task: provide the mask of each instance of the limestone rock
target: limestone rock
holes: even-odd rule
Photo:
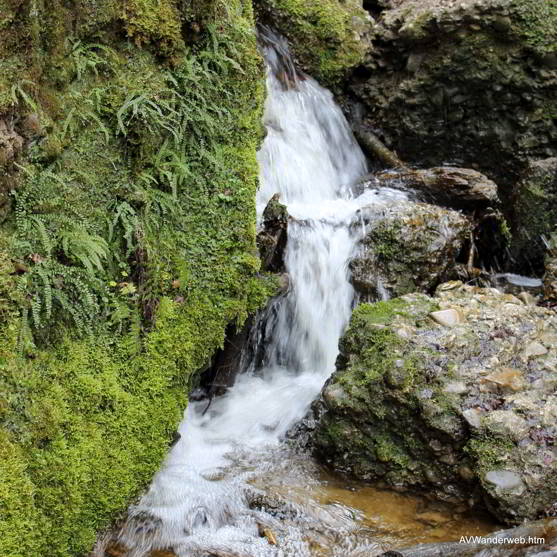
[[[453,283],[438,287],[435,297],[414,293],[384,302],[360,305],[354,312],[350,326],[341,340],[337,368],[312,411],[318,417],[313,436],[315,454],[334,469],[365,480],[378,480],[392,486],[424,489],[444,500],[469,501],[470,497],[479,505],[484,505],[500,520],[513,523],[550,514],[557,497],[557,456],[555,452],[557,433],[557,343],[557,315],[552,309],[524,304],[513,296],[493,289]],[[430,316],[455,310],[461,317],[449,326],[435,322]],[[523,358],[524,350],[531,352],[530,358]]]

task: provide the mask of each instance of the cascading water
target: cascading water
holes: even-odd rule
[[[352,199],[348,186],[366,172],[366,163],[346,121],[330,93],[308,77],[297,79],[282,41],[269,35],[263,45],[269,68],[267,83],[268,93],[264,121],[268,133],[259,154],[262,183],[257,200],[259,214],[274,193],[279,193],[291,216],[284,264],[290,276],[290,290],[281,300],[267,328],[272,331],[265,358],[265,368],[241,375],[227,394],[213,401],[206,413],[207,402],[191,403],[180,429],[181,437],[140,502],[130,512],[130,517],[119,535],[123,544],[133,548],[132,556],[148,555],[152,548],[171,548],[179,556],[313,556],[307,537],[308,519],[297,515],[306,528],[287,521],[279,521],[253,503],[262,493],[252,485],[255,478],[271,477],[291,453],[279,443],[289,428],[303,417],[334,368],[339,338],[350,317],[354,295],[349,279],[348,262],[362,233],[362,208],[396,203],[406,198],[404,192],[379,189]],[[278,545],[273,545],[259,533],[267,526],[280,533]],[[349,555],[345,548],[324,553],[330,555]],[[327,524],[326,512],[319,511],[319,522]]]

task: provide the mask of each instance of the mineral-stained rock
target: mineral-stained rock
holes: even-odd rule
[[[386,302],[360,305],[354,312],[349,328],[341,340],[337,370],[324,388],[320,401],[313,405],[318,421],[312,440],[316,454],[331,467],[362,479],[378,481],[394,486],[425,489],[445,500],[463,500],[485,504],[498,519],[510,523],[552,514],[557,497],[557,452],[554,444],[557,434],[557,314],[551,309],[525,304],[512,295],[491,289],[454,284],[438,287],[435,297],[412,293]],[[438,323],[432,318],[437,312],[453,310],[463,317],[449,327]]]
[[[356,290],[369,299],[380,299],[385,293],[396,296],[418,290],[425,291],[431,290],[450,274],[465,241],[469,236],[472,227],[470,221],[458,212],[420,203],[403,203],[380,211],[362,212],[366,227],[366,234],[360,245],[360,249],[351,262],[352,280]]]

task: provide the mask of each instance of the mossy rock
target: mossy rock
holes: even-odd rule
[[[525,305],[513,296],[493,290],[463,286],[457,282],[440,285],[435,299],[418,293],[374,304],[363,304],[354,311],[350,325],[341,340],[337,369],[323,390],[321,400],[313,410],[321,418],[312,438],[316,455],[335,470],[363,479],[401,488],[424,490],[446,501],[471,501],[485,506],[500,520],[511,523],[542,516],[551,509],[557,494],[557,463],[552,455],[557,399],[554,390],[557,380],[555,370],[548,372],[556,355],[557,319],[551,310]],[[448,312],[454,320],[445,321]]]
[[[289,39],[291,48],[302,68],[324,84],[329,86],[338,85],[341,79],[363,62],[371,47],[371,37],[373,33],[373,21],[359,0],[317,0],[313,3],[302,0],[256,0],[254,4],[259,22],[269,24],[277,29]]]

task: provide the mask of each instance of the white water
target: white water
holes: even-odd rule
[[[180,429],[181,439],[171,450],[163,467],[156,476],[149,490],[132,512],[137,517],[151,516],[152,527],[131,525],[120,534],[125,544],[133,537],[134,555],[142,556],[152,547],[170,547],[180,556],[232,555],[239,556],[311,556],[302,529],[284,528],[277,547],[258,534],[258,524],[281,528],[270,514],[250,510],[248,480],[263,473],[272,474],[271,454],[276,458],[276,449],[287,430],[303,417],[334,368],[339,338],[350,317],[354,296],[348,273],[348,262],[363,232],[362,207],[393,204],[405,198],[403,193],[391,190],[376,190],[351,200],[347,186],[366,172],[366,163],[345,119],[329,93],[310,78],[298,83],[298,90],[285,90],[273,74],[269,73],[265,123],[268,133],[258,157],[262,182],[257,201],[259,214],[273,194],[279,192],[293,219],[289,225],[285,264],[290,277],[290,289],[271,319],[272,340],[266,348],[266,368],[242,375],[226,395],[213,401],[205,415],[206,401],[190,404]]]

